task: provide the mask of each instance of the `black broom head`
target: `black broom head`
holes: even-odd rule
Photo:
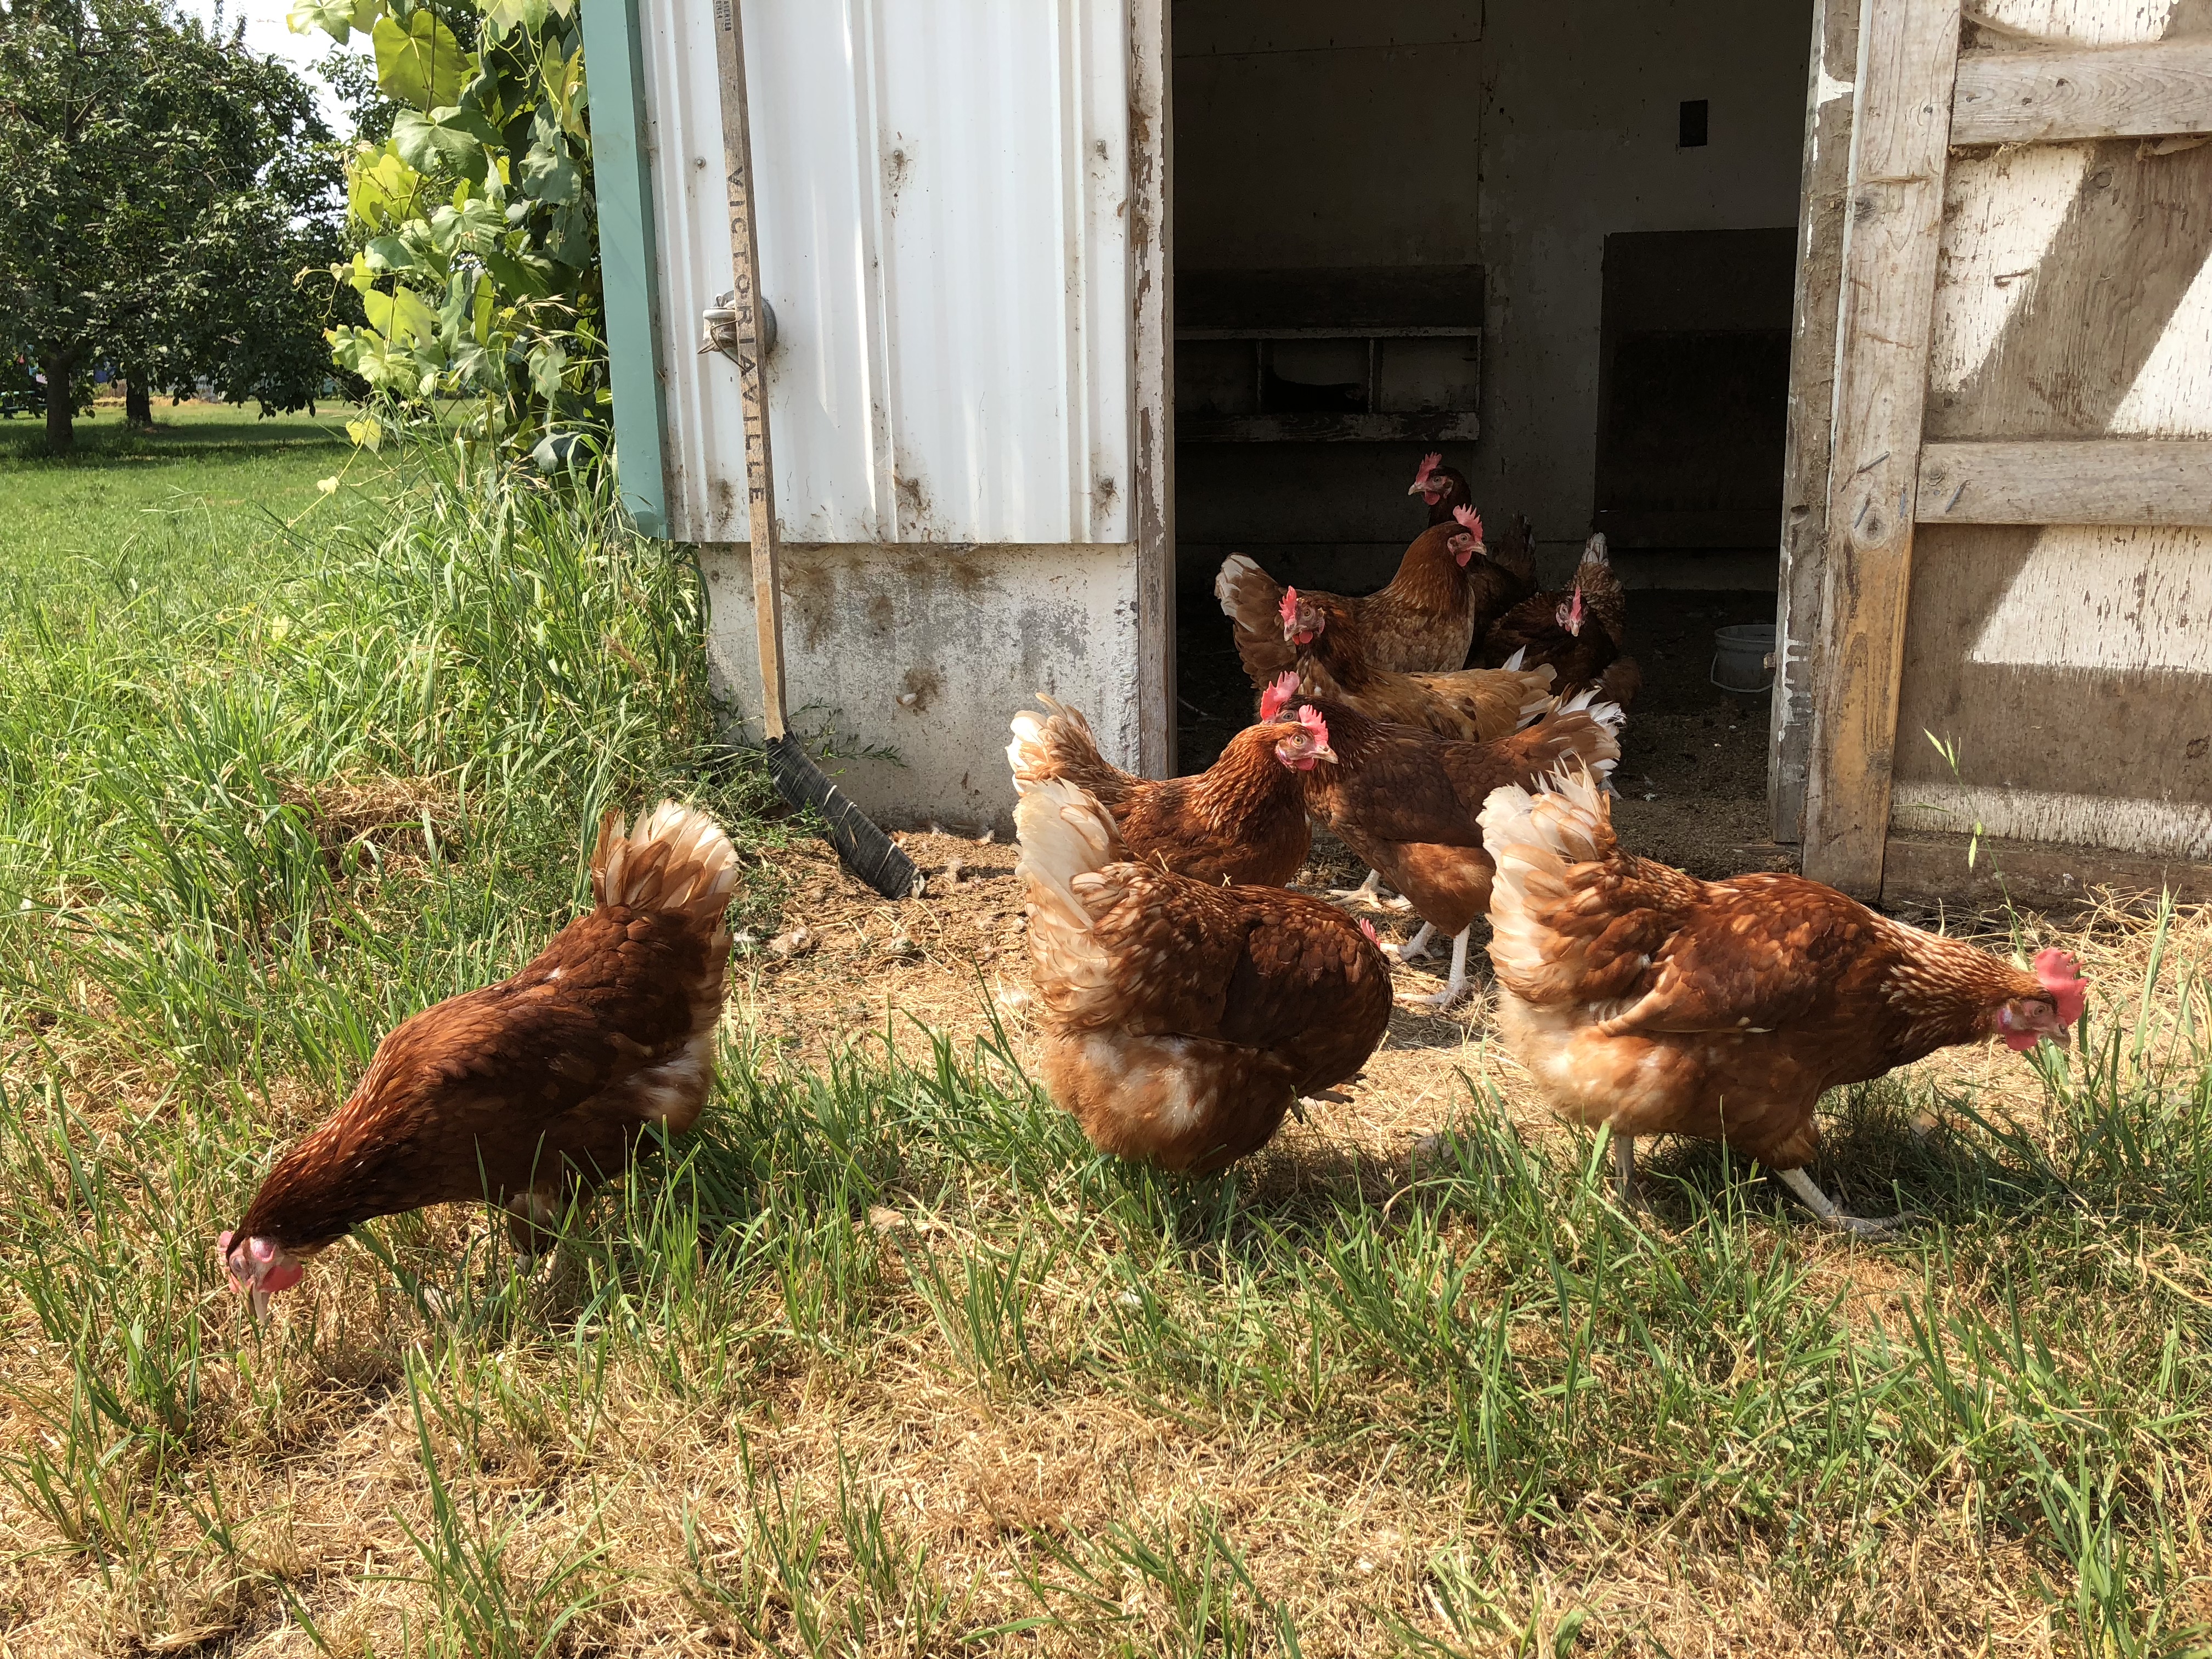
[[[881,895],[892,900],[911,896],[917,878],[916,867],[902,851],[821,772],[797,740],[787,735],[768,740],[766,750],[773,781],[781,796],[796,808],[814,808],[826,822],[829,837],[845,867]]]

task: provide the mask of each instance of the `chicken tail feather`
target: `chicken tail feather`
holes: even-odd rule
[[[1111,996],[1111,963],[1094,934],[1093,913],[1109,908],[1121,896],[1120,885],[1102,873],[1127,858],[1111,816],[1091,795],[1065,779],[1042,779],[1021,793],[1015,810],[1034,981],[1040,1002],[1059,1017],[1079,1018],[1085,1008]]]
[[[1571,697],[1554,700],[1535,723],[1523,729],[1513,740],[1519,746],[1523,762],[1531,775],[1554,773],[1571,762],[1579,762],[1602,787],[1608,782],[1620,755],[1619,735],[1625,716],[1618,705],[1599,700],[1595,690],[1587,690]]]
[[[1510,784],[1491,792],[1479,817],[1485,847],[1497,865],[1489,904],[1492,928],[1492,958],[1501,981],[1525,995],[1572,977],[1573,964],[1553,962],[1561,944],[1551,926],[1551,912],[1570,890],[1571,866],[1610,858],[1616,845],[1600,780],[1577,763],[1571,762],[1540,780],[1535,789]]]
[[[1255,561],[1242,553],[1230,555],[1221,568],[1215,584],[1215,594],[1225,616],[1231,620],[1240,659],[1253,684],[1263,691],[1273,676],[1295,664],[1295,654],[1285,641],[1279,610],[1284,591]]]
[[[1073,783],[1110,807],[1125,799],[1135,781],[1104,760],[1085,715],[1041,693],[1037,698],[1048,712],[1044,717],[1024,708],[1009,723],[1014,738],[1006,750],[1018,795],[1048,779],[1060,778]]]
[[[665,800],[631,828],[611,809],[603,817],[592,860],[592,890],[599,904],[677,912],[700,924],[718,923],[738,878],[737,852],[720,823],[702,811]]]

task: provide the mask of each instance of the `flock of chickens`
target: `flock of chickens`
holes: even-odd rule
[[[1473,922],[1488,915],[1500,1036],[1558,1113],[1610,1133],[1622,1201],[1635,1205],[1634,1138],[1670,1132],[1729,1141],[1772,1170],[1826,1223],[1863,1232],[1890,1224],[1844,1214],[1804,1173],[1818,1144],[1817,1099],[1948,1046],[1996,1037],[2017,1051],[2070,1038],[2087,989],[2071,957],[2046,949],[2028,969],[1887,919],[1820,884],[1783,873],[1708,883],[1621,849],[1611,827],[1607,783],[1639,674],[1624,649],[1625,597],[1595,537],[1567,591],[1537,593],[1526,525],[1492,555],[1461,475],[1429,456],[1413,484],[1431,517],[1388,586],[1361,599],[1280,588],[1241,554],[1225,562],[1216,587],[1259,697],[1258,716],[1201,775],[1158,782],[1129,776],[1102,758],[1082,714],[1050,701],[1014,717],[1010,749],[1045,1085],[1103,1151],[1194,1173],[1214,1170],[1265,1146],[1294,1103],[1353,1080],[1384,1036],[1394,1000],[1389,962],[1372,925],[1324,898],[1289,890],[1319,822],[1372,866],[1352,901],[1376,902],[1386,880],[1424,924],[1401,959],[1441,933],[1454,941],[1443,1007],[1463,994]],[[517,1248],[534,1255],[568,1204],[618,1171],[648,1126],[688,1129],[709,1093],[731,940],[724,915],[738,870],[727,835],[701,811],[665,802],[632,830],[610,812],[591,861],[594,904],[514,978],[426,1009],[394,1029],[338,1113],[280,1158],[217,1254],[256,1309],[301,1279],[307,1259],[370,1218],[482,1197],[504,1206]]]

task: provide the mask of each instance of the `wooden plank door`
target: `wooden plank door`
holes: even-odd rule
[[[1959,0],[1862,0],[1839,247],[1831,440],[1817,531],[1785,569],[1785,634],[1806,643],[1790,689],[1811,712],[1804,780],[1804,870],[1863,897],[1881,894],[1892,841],[1917,826],[1988,822],[1992,834],[2183,861],[2212,857],[2212,768],[2191,723],[2212,726],[2212,659],[2203,623],[2211,598],[2212,427],[2212,19],[2188,0],[2020,0],[1963,13]],[[1778,818],[1790,720],[1776,750]]]

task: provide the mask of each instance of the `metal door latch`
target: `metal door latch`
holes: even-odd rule
[[[704,334],[698,355],[718,351],[736,362],[740,342],[737,329],[734,290],[719,294],[714,305],[702,311]],[[772,355],[777,341],[777,323],[772,306],[763,299],[758,302],[763,350]]]

